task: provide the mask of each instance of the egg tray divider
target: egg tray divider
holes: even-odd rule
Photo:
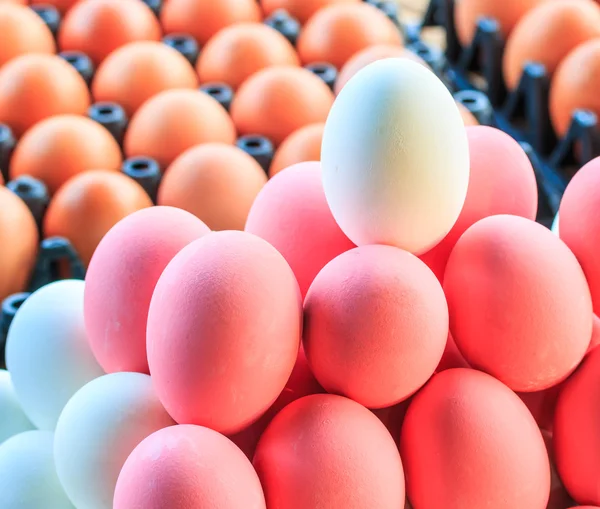
[[[508,91],[503,78],[502,64],[505,42],[496,20],[489,18],[480,18],[472,44],[462,48],[457,36],[454,15],[455,0],[431,0],[420,24],[403,27],[408,47],[426,60],[454,94],[456,99],[469,109],[482,124],[499,128],[517,140],[526,151],[535,170],[539,194],[538,222],[550,226],[558,210],[560,201],[569,180],[581,166],[600,155],[600,132],[598,120],[595,114],[586,110],[579,110],[574,113],[569,130],[563,138],[558,138],[551,124],[549,110],[550,79],[543,64],[534,62],[526,63],[519,83],[515,91]],[[446,48],[444,54],[422,39],[423,30],[430,27],[444,28]]]

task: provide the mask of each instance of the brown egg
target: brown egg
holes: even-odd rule
[[[475,117],[469,110],[468,108],[461,103],[457,101],[456,103],[464,123],[465,127],[470,126],[475,126],[480,125],[478,121]]]
[[[29,281],[36,259],[38,240],[37,226],[33,217],[24,202],[16,195],[5,187],[0,187],[0,239],[0,297],[0,301],[12,294],[24,291]]]
[[[299,59],[294,48],[286,38],[274,29],[266,25],[257,23],[239,23],[223,29],[213,37],[209,41],[203,48],[196,66],[201,83],[214,82],[226,83],[235,90],[249,77],[258,71],[269,66],[282,65],[299,65]]]
[[[269,177],[271,177],[288,167],[298,163],[312,161],[320,161],[321,155],[321,145],[325,124],[323,123],[317,123],[308,125],[299,129],[288,136],[276,151],[269,170]]]
[[[177,88],[195,89],[198,83],[196,73],[191,65],[182,54],[162,43],[151,41],[138,41],[126,45],[111,53],[98,68],[92,84],[92,92],[96,101],[103,101],[116,102],[122,106],[130,117],[145,101],[162,91]]]
[[[289,135],[300,128],[311,123],[324,122],[333,103],[334,97],[332,92],[322,80],[310,71],[299,67],[283,66],[264,69],[246,80],[238,90],[231,107],[231,116],[240,134],[258,134],[266,136],[277,146]]]
[[[226,111],[214,98],[201,91],[180,89],[162,92],[146,102],[131,119],[124,141],[124,150],[128,157],[145,155],[154,158],[164,169],[186,150],[196,145],[209,142],[220,142],[233,145],[236,138],[236,131],[233,123]]]
[[[600,39],[595,39],[580,45],[567,56],[560,64],[551,83],[550,100],[550,110],[552,123],[556,132],[560,135],[566,134],[573,114],[576,109],[588,109],[600,117]]]
[[[554,73],[560,62],[578,45],[593,38],[600,37],[600,6],[591,0],[555,0],[541,4],[524,16],[514,29],[507,42],[503,62],[504,76],[508,87],[512,89],[517,86],[526,63],[532,61],[542,63],[550,75]]]
[[[39,4],[44,5],[49,5],[53,6],[57,9],[64,15],[69,9],[77,3],[82,0],[29,0],[29,3],[33,5]]]
[[[43,229],[45,237],[60,236],[69,239],[83,262],[87,266],[97,246],[106,233],[119,221],[135,211],[152,206],[152,202],[142,187],[132,179],[121,173],[103,170],[92,170],[75,176],[67,181],[54,196],[45,215]]]
[[[53,36],[49,29],[39,16],[29,8],[11,3],[0,3],[0,32],[2,36],[2,42],[0,46],[0,66],[17,56],[29,53],[37,53],[54,54],[56,49]]]
[[[75,50],[84,52],[88,55],[96,66],[111,52],[128,43],[143,40],[151,40],[158,41],[161,36],[161,27],[156,17],[151,10],[145,3],[138,0],[87,0],[76,5],[67,13],[61,25],[58,39],[61,50]]]
[[[157,204],[181,208],[193,214],[200,219],[212,230],[243,230],[252,204],[267,180],[265,173],[254,159],[237,147],[219,143],[210,143],[191,148],[178,157],[167,170],[159,189]]]
[[[278,9],[283,9],[303,24],[313,15],[322,8],[333,4],[356,3],[362,0],[261,0],[261,5],[266,16],[268,16]]]
[[[90,104],[90,96],[86,83],[76,70],[62,58],[55,55],[35,54],[26,54],[13,59],[0,69],[0,122],[9,125],[16,137],[20,137],[26,130],[38,122],[53,115],[68,114],[85,114]]]
[[[310,18],[304,27],[298,39],[297,48],[302,63],[329,62],[339,69],[357,52],[376,44],[383,44],[402,45],[402,38],[398,29],[390,19],[380,10],[370,4],[362,3],[336,4],[323,8]]]
[[[376,61],[387,58],[407,58],[426,66],[428,65],[417,54],[397,45],[379,44],[378,45],[370,46],[358,52],[348,60],[341,70],[336,81],[334,89],[336,96],[340,92],[344,85],[359,71],[366,66]]]
[[[59,115],[44,120],[25,133],[17,145],[10,161],[10,175],[12,179],[25,175],[29,175],[44,182],[52,195],[59,187],[72,177],[87,170],[102,168],[109,170],[119,170],[122,162],[120,148],[110,133],[101,125],[87,117],[72,115]]]

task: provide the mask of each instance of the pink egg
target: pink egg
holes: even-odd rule
[[[339,256],[326,265],[315,279],[307,294],[304,305],[305,316],[304,345],[309,363],[319,383],[328,391],[346,396],[370,408],[382,408],[397,404],[417,391],[434,372],[443,354],[448,336],[448,309],[441,285],[429,268],[414,255],[391,246],[373,245],[358,247]]]
[[[258,195],[251,209],[246,225],[246,230],[266,240],[276,247],[289,263],[297,278],[303,297],[317,274],[334,257],[356,246],[344,235],[335,221],[327,203],[321,180],[321,168],[319,162],[306,162],[294,165],[275,175],[264,187]]]
[[[147,437],[135,448],[126,461],[118,478],[114,498],[113,509],[168,509],[265,509],[265,499],[258,477],[250,462],[238,448],[226,437],[207,428],[191,425],[178,425],[163,429]]]
[[[285,387],[297,358],[300,342],[302,311],[300,293],[293,273],[284,258],[267,242],[249,233],[237,231],[212,232],[187,246],[171,261],[158,281],[149,310],[147,332],[148,360],[158,396],[171,416],[180,424],[195,424],[205,426],[225,434],[236,433],[256,420],[271,406]]]
[[[86,332],[93,352],[101,367],[108,373],[123,371],[149,373],[146,351],[146,324],[151,297],[159,277],[169,262],[184,246],[208,233],[209,229],[203,222],[188,212],[170,207],[151,207],[134,213],[117,223],[103,238],[92,257],[85,280],[84,306]]]

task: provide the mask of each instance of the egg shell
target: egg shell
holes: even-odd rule
[[[304,299],[309,287],[320,270],[332,259],[355,246],[343,233],[335,221],[327,204],[321,180],[321,170],[319,162],[305,162],[289,167],[271,179],[258,195],[249,213],[245,229],[269,242],[282,254],[294,272]]]
[[[55,431],[54,452],[57,473],[63,487],[75,506],[98,509],[111,509],[118,476],[128,456],[142,440],[156,431],[174,424],[156,396],[150,376],[139,373],[122,372],[105,375],[92,381],[80,389],[69,401],[61,414]]]
[[[191,242],[207,234],[210,230],[204,223],[188,212],[171,207],[152,207],[133,213],[117,223],[103,238],[93,256],[86,275],[86,286],[84,298],[85,324],[89,341],[95,356],[106,372],[131,371],[149,372],[146,350],[146,327],[149,307],[156,283],[166,266],[177,253]]]
[[[325,394],[304,397],[285,407],[270,424],[260,441],[253,462],[262,483],[266,498],[267,506],[282,509],[302,509],[321,506],[330,509],[361,509],[368,507],[383,509],[397,509],[405,503],[404,479],[402,463],[393,439],[381,421],[367,409],[355,402],[340,396]]]
[[[104,373],[94,358],[87,342],[83,313],[84,282],[79,280],[63,280],[46,285],[35,292],[21,305],[14,317],[8,332],[6,344],[6,363],[16,393],[24,412],[37,428],[45,430],[54,430],[60,413],[71,396],[89,381]]]
[[[491,374],[517,392],[534,392],[548,388],[564,380],[580,363],[590,344],[593,318],[590,294],[583,272],[574,255],[563,242],[542,225],[518,216],[498,215],[483,219],[468,229],[459,240],[450,255],[444,279],[444,286],[450,313],[450,329],[460,351],[471,366]]]
[[[75,509],[61,486],[55,470],[53,448],[54,433],[47,431],[32,430],[17,434],[0,445],[0,489],[2,493],[2,504],[4,508],[19,509],[38,509],[45,507],[56,509]]]
[[[553,424],[557,400],[564,383],[559,384],[544,390],[536,392],[521,392],[517,394],[526,405],[535,419],[540,429],[546,432],[551,432],[553,428]]]
[[[329,5],[349,3],[356,3],[361,0],[261,0],[261,6],[266,17],[280,9],[284,9],[301,23],[305,23],[313,15],[323,8]]]
[[[401,452],[406,472],[407,494],[415,508],[442,507],[449,509],[484,507],[492,509],[524,508],[545,509],[550,491],[550,465],[542,436],[534,420],[525,406],[514,393],[500,382],[485,373],[468,369],[451,369],[435,375],[425,388],[416,395],[408,410],[401,432]]]
[[[552,439],[552,433],[546,430],[542,430],[542,434],[549,457],[551,469],[551,487],[548,505],[546,509],[565,509],[572,506],[575,502],[569,495],[564,487],[556,469]]]
[[[313,161],[320,161],[321,149],[323,135],[325,123],[313,123],[305,126],[295,131],[284,140],[275,153],[268,172],[270,177],[272,177],[286,168],[299,163]]]
[[[273,403],[284,388],[296,361],[300,341],[302,314],[300,293],[293,273],[286,261],[269,243],[250,233],[234,231],[212,232],[187,246],[170,262],[157,283],[149,309],[147,329],[148,361],[157,392],[165,407],[178,423],[202,425],[226,434],[236,433],[258,419]]]
[[[413,397],[411,397],[393,406],[379,409],[373,409],[372,411],[381,421],[386,427],[393,438],[398,448],[399,448],[400,433],[404,420]]]
[[[445,348],[448,335],[448,309],[441,286],[432,272],[414,255],[393,246],[361,246],[342,254],[327,264],[319,273],[311,285],[304,301],[304,321],[303,342],[309,363],[318,381],[328,392],[344,395],[369,408],[383,408],[397,404],[417,391],[431,376],[439,363]]]
[[[248,459],[229,439],[210,429],[193,425],[178,425],[159,430],[146,438],[135,448],[125,463],[118,479],[114,500],[114,509],[129,509],[142,506],[146,509],[159,509],[170,507],[181,509],[204,509],[209,507],[223,509],[266,509],[264,495],[257,475]]]
[[[440,372],[448,369],[459,368],[466,368],[470,367],[458,348],[454,339],[449,332],[445,349],[441,359],[436,369],[436,372]]]
[[[439,79],[423,66],[407,59],[385,59],[373,63],[359,71],[339,93],[326,122],[321,155],[324,190],[330,207],[337,222],[349,238],[358,245],[371,244],[389,244],[420,255],[438,243],[450,230],[458,218],[466,197],[469,180],[469,148],[463,122],[453,97]]]
[[[471,226],[481,219],[489,216],[501,214],[511,214],[535,220],[538,206],[538,194],[535,173],[527,155],[516,140],[498,129],[486,126],[479,126],[466,128],[469,145],[470,165],[469,182],[466,199],[458,219],[448,234],[432,249],[420,257],[434,272],[442,282],[447,261],[454,246],[462,234]]]
[[[23,411],[17,398],[11,379],[9,372],[0,368],[0,414],[3,418],[0,422],[0,445],[8,439],[16,434],[34,429],[34,427]]]

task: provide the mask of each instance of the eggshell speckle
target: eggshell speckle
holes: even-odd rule
[[[9,372],[0,368],[0,414],[2,418],[0,421],[0,445],[12,436],[22,432],[34,429],[34,427],[23,411],[17,398],[14,390]]]

